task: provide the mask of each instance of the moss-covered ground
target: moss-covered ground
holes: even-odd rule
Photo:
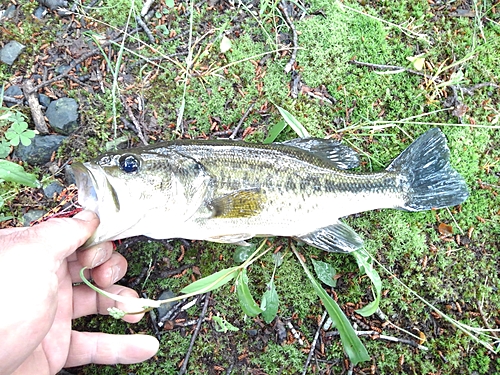
[[[274,104],[289,110],[313,136],[338,138],[361,153],[361,171],[380,171],[417,137],[431,127],[439,126],[447,137],[453,165],[467,181],[471,196],[460,207],[417,213],[388,210],[364,213],[345,219],[364,239],[367,251],[382,265],[376,265],[384,284],[380,308],[387,320],[378,315],[361,319],[352,310],[372,300],[371,282],[359,272],[354,257],[302,247],[300,253],[332,264],[338,273],[337,287],[331,291],[358,330],[380,330],[385,335],[418,342],[417,336],[428,351],[404,343],[361,337],[372,359],[350,369],[357,374],[500,374],[500,357],[472,340],[403,287],[401,282],[451,318],[474,327],[500,328],[500,196],[500,3],[488,0],[432,1],[351,1],[311,0],[289,3],[286,8],[297,34],[298,52],[294,70],[302,82],[296,99],[290,93],[295,88],[291,75],[282,71],[290,58],[293,41],[292,32],[276,0],[238,2],[210,1],[193,4],[175,1],[174,8],[163,1],[154,3],[148,25],[155,37],[154,44],[140,31],[127,39],[121,51],[120,42],[105,51],[109,64],[98,54],[81,68],[85,74],[103,73],[92,90],[63,79],[53,93],[76,97],[81,105],[81,129],[56,156],[62,161],[87,159],[105,150],[107,143],[125,135],[124,146],[141,144],[135,131],[119,120],[115,129],[112,118],[128,117],[118,95],[123,96],[138,118],[150,143],[182,136],[196,138],[228,136],[253,103],[237,136],[253,143],[265,139],[271,127],[282,119]],[[231,284],[212,292],[208,312],[190,356],[187,374],[301,374],[323,309],[298,262],[290,251],[288,238],[268,240],[286,255],[283,264],[276,270],[275,281],[280,299],[279,318],[268,325],[259,318],[245,318]],[[177,292],[194,279],[234,265],[233,254],[236,247],[203,242],[152,242],[144,239],[131,244],[124,253],[130,263],[126,283],[133,282],[136,290],[156,299],[165,288]],[[62,49],[61,36],[76,39],[74,19],[80,22],[79,35],[91,49],[95,47],[89,34],[114,37],[109,25],[123,30],[129,10],[129,0],[110,0],[93,8],[80,8],[70,19],[51,15],[41,22],[31,19],[34,1],[27,2],[20,17],[25,33],[21,33],[14,22],[2,24],[1,44],[13,38],[31,47],[13,67],[0,66],[0,80],[7,82],[36,70],[40,47],[54,51]],[[161,349],[153,359],[138,365],[99,366],[92,365],[68,371],[81,374],[177,374],[184,359],[194,327],[179,321],[160,333]],[[308,374],[340,374],[350,371],[339,338],[322,332]],[[149,316],[137,325],[129,325],[105,316],[76,322],[81,328],[117,333],[141,332],[154,334]],[[255,296],[262,295],[273,273],[274,263],[269,253],[249,268],[250,287]],[[218,332],[211,317],[218,315],[240,330]],[[284,323],[291,322],[304,341],[302,346],[287,328],[285,340],[279,338]],[[202,307],[194,305],[178,317],[187,321],[198,318]],[[115,91],[118,113],[113,113],[112,71],[118,67]],[[221,53],[220,44],[224,35],[231,41],[231,49]],[[295,138],[293,130],[286,128],[277,140]],[[29,33],[45,38],[31,43]],[[161,276],[174,269],[181,270],[172,277]],[[496,336],[486,341],[500,348]],[[391,65],[403,68],[386,69],[377,65]],[[353,60],[371,65],[354,65]]]

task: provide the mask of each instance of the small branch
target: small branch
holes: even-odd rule
[[[33,89],[34,85],[32,80],[26,80],[23,85],[22,88],[29,105],[36,130],[41,134],[48,134],[49,130],[42,112],[40,104],[38,100],[36,92]]]
[[[466,93],[472,96],[474,93],[474,91],[485,87],[490,87],[499,88],[500,86],[491,82],[484,82],[486,83],[482,83],[474,85],[470,87],[459,87]]]
[[[234,131],[232,133],[229,138],[234,140],[242,125],[246,118],[247,118],[255,103],[256,102],[252,102],[240,120]]]
[[[284,72],[287,74],[294,69],[294,65],[295,63],[298,50],[298,35],[296,30],[286,8],[286,3],[282,0],[278,6],[283,14],[285,20],[292,32],[292,44],[293,42],[292,54],[289,61],[284,68]]]
[[[313,340],[310,346],[310,349],[308,357],[304,366],[304,371],[303,369],[302,375],[306,375],[310,362],[312,358],[319,335],[327,316],[327,311],[324,311],[320,322],[318,328],[316,332]]]
[[[121,95],[121,100],[125,109],[126,109],[127,113],[135,127],[136,132],[138,136],[143,143],[144,145],[148,145],[148,143],[142,131],[141,125],[135,116],[132,109],[128,104],[125,97]]]
[[[419,71],[399,66],[389,65],[376,64],[358,61],[356,60],[350,60],[349,63],[353,65],[369,67],[371,68],[385,70],[399,71],[403,71],[418,75],[435,82],[438,83],[442,82],[442,80],[438,78],[424,73]]]
[[[137,23],[143,30],[147,36],[150,43],[154,44],[155,43],[155,39],[152,33],[149,29],[145,22],[144,22],[140,16],[136,16],[135,18]]]
[[[383,335],[376,331],[372,330],[370,331],[355,331],[357,336],[365,336],[363,335],[373,336],[374,339],[381,339],[393,342],[404,343],[402,344],[407,344],[418,349],[427,351],[428,348],[415,342],[411,340],[402,339],[391,336]],[[326,335],[328,337],[341,335],[338,331],[327,332]]]
[[[486,318],[486,317],[483,312],[481,304],[478,300],[476,303],[476,305],[477,307],[484,324],[490,331],[491,334],[497,338],[499,338],[498,334],[491,327]]]
[[[142,17],[146,16],[149,11],[150,8],[154,0],[147,0],[145,1],[140,14]]]
[[[189,347],[178,375],[182,375],[186,372],[189,359],[193,349],[195,341],[199,332],[208,308],[210,296],[210,292],[209,292],[205,294],[205,296],[204,305],[201,313],[198,319],[198,323],[193,333]]]

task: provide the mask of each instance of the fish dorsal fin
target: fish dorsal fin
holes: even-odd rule
[[[323,250],[331,252],[337,252],[348,253],[357,250],[363,246],[363,241],[357,233],[345,223],[339,221],[329,226],[317,230],[297,238],[310,245]]]
[[[214,198],[209,204],[209,208],[211,209],[213,218],[242,218],[254,216],[260,213],[266,200],[266,198],[261,189],[255,188],[257,189],[249,189],[239,190],[220,197]]]
[[[319,157],[332,163],[339,169],[351,169],[359,166],[359,158],[357,152],[351,148],[335,140],[316,138],[298,138],[282,142],[282,144],[299,148],[312,153]]]

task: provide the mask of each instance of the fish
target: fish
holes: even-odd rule
[[[361,248],[364,240],[340,218],[364,211],[389,208],[410,211],[420,211],[460,205],[466,200],[469,194],[465,179],[450,165],[450,153],[445,136],[439,128],[432,128],[419,137],[383,170],[375,173],[362,173],[351,170],[359,166],[359,156],[355,150],[336,140],[316,138],[300,138],[278,143],[258,144],[229,140],[177,140],[136,148],[108,152],[88,162],[71,164],[78,190],[78,202],[83,208],[94,211],[100,217],[100,225],[83,247],[87,247],[107,241],[142,235],[155,239],[167,239],[180,238],[234,244],[245,244],[248,239],[255,237],[291,237],[325,251],[348,253]]]

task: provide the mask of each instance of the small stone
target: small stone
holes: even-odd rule
[[[59,181],[54,181],[45,187],[43,189],[44,194],[47,198],[52,199],[56,196],[57,196],[63,191],[64,187]]]
[[[26,47],[22,44],[16,41],[12,41],[8,43],[0,50],[0,60],[3,62],[8,65],[12,65],[17,58],[22,52],[25,48]]]
[[[42,5],[47,7],[52,10],[55,10],[59,8],[64,8],[68,6],[68,2],[64,0],[38,0],[38,2]]]
[[[158,321],[161,321],[166,315],[178,302],[174,301],[175,302],[171,302],[160,305],[161,306],[157,308],[158,312]],[[175,297],[176,295],[170,290],[166,290],[162,292],[163,293],[159,296],[158,300],[164,300]]]
[[[48,135],[44,136],[40,135],[35,135],[30,145],[26,146],[21,145],[17,146],[14,155],[23,161],[31,165],[42,165],[48,163],[51,159],[53,152],[57,150],[66,137],[59,135]]]
[[[10,19],[14,17],[16,12],[16,6],[12,4],[5,10],[4,11],[0,11],[0,21],[4,20],[5,19]]]
[[[35,10],[33,14],[35,18],[39,19],[43,19],[43,18],[47,13],[47,9],[45,7],[41,6]]]
[[[23,226],[28,227],[32,221],[36,220],[42,217],[46,212],[47,211],[42,210],[38,210],[34,209],[27,212],[23,215]]]
[[[57,67],[56,67],[55,71],[58,75],[61,74],[68,72],[71,68],[69,65],[61,65]]]
[[[51,102],[51,100],[47,95],[43,94],[39,94],[38,97],[40,105],[41,105],[47,109]]]
[[[46,111],[46,116],[52,129],[58,133],[68,135],[75,131],[78,127],[78,104],[73,98],[62,98],[51,102]]]
[[[4,96],[6,96],[21,100],[22,101],[23,94],[22,89],[18,86],[15,85],[11,86],[4,91]],[[6,102],[6,106],[9,107],[16,105],[16,103],[8,102]]]
[[[65,174],[64,179],[67,185],[76,184],[76,180],[75,177],[74,172],[70,165],[66,165],[64,170]]]

